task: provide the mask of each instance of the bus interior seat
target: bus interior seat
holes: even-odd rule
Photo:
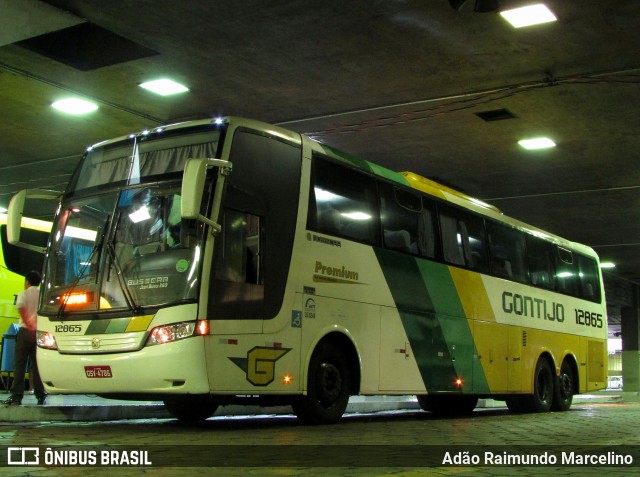
[[[384,241],[387,248],[404,252],[410,252],[411,248],[410,233],[406,230],[384,230]]]

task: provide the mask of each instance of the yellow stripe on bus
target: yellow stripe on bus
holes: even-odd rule
[[[454,267],[449,267],[450,272],[463,308],[467,319],[479,319],[485,321],[496,321],[495,315],[490,303],[481,275],[476,273]]]
[[[154,315],[146,315],[142,316],[136,316],[130,319],[130,321],[125,331],[128,332],[145,331],[148,327],[152,320]]]

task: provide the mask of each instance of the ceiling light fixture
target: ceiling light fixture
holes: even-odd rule
[[[508,21],[513,27],[518,28],[555,21],[558,19],[544,4],[535,4],[524,7],[503,11],[499,14]]]
[[[69,114],[76,115],[80,115],[92,112],[98,109],[98,106],[94,103],[78,98],[66,98],[52,103],[52,107],[62,112]]]
[[[603,269],[611,269],[616,267],[616,264],[612,262],[601,262],[600,264],[600,268]]]
[[[150,91],[162,96],[166,96],[189,91],[189,89],[183,85],[168,79],[157,79],[159,80],[150,81],[140,84],[139,86]]]
[[[556,143],[552,140],[546,137],[538,137],[540,138],[535,138],[524,140],[518,141],[518,144],[525,149],[529,150],[533,150],[550,148],[556,146]]]

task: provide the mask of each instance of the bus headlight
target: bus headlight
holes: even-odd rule
[[[37,345],[42,348],[54,350],[58,350],[57,344],[55,338],[51,333],[43,331],[37,331]]]
[[[200,321],[196,322],[184,322],[156,327],[152,329],[146,342],[146,346],[168,343],[196,335],[201,336],[208,334],[209,329],[207,321]]]

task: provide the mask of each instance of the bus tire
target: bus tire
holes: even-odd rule
[[[306,424],[314,424],[333,423],[339,421],[346,410],[350,393],[350,371],[344,354],[331,342],[326,342],[319,345],[314,352],[311,358],[308,371],[307,386],[307,396],[295,396],[292,404],[293,410],[299,420]]]
[[[527,396],[523,396],[522,401],[523,412],[534,413],[540,413],[550,411],[555,392],[555,375],[548,360],[543,357],[539,357],[534,373],[533,394]]]
[[[167,398],[163,401],[166,408],[173,417],[181,421],[189,423],[194,423],[204,421],[214,414],[218,407],[218,403],[209,395],[191,395],[187,396],[183,396]]]
[[[423,410],[429,412],[439,415],[450,416],[466,415],[472,413],[478,402],[478,397],[471,395],[417,395],[418,403]]]
[[[572,368],[568,362],[564,361],[560,370],[560,374],[556,379],[554,396],[551,408],[552,411],[561,412],[568,411],[572,404],[574,388],[574,373]]]

